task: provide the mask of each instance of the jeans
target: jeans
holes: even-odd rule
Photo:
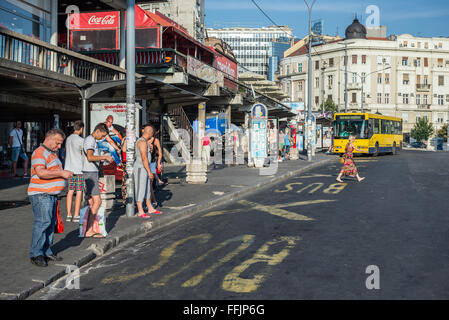
[[[45,194],[29,195],[30,203],[31,201],[34,217],[34,222],[31,245],[30,258],[36,257],[41,255],[50,256],[54,254],[50,248],[53,243],[55,226],[57,221],[56,218],[57,196]]]

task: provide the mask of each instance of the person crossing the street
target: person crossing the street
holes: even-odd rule
[[[349,138],[349,142],[346,145],[345,149],[345,153],[343,156],[344,162],[343,167],[340,172],[336,180],[339,182],[343,182],[341,179],[342,175],[354,177],[356,177],[358,181],[359,182],[363,181],[366,177],[360,177],[356,166],[353,159],[353,150],[361,152],[363,151],[359,149],[357,149],[354,145],[355,138],[352,134]]]

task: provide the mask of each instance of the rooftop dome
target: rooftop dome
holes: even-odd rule
[[[353,22],[350,26],[347,27],[345,34],[345,38],[348,39],[366,39],[367,32],[365,26],[362,25],[356,17]]]

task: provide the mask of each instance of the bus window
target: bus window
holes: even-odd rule
[[[381,132],[382,134],[386,134],[387,132],[387,120],[381,120]]]
[[[392,128],[393,122],[391,120],[387,120],[387,134],[391,134],[392,132]]]
[[[379,125],[380,120],[378,119],[374,119],[374,134],[379,134],[380,132],[380,123]]]

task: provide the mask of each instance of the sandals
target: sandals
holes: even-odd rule
[[[80,221],[80,217],[78,216],[74,216],[72,222],[76,222],[76,223]]]
[[[151,217],[146,213],[142,214],[137,216],[144,219],[147,219]]]
[[[106,238],[102,235],[104,234],[99,233],[95,233],[90,236],[85,235],[85,238]]]
[[[158,215],[163,213],[158,210],[154,210],[153,212],[148,212],[151,214],[157,214]]]
[[[67,216],[66,221],[67,222],[71,222],[73,217],[71,216]]]

